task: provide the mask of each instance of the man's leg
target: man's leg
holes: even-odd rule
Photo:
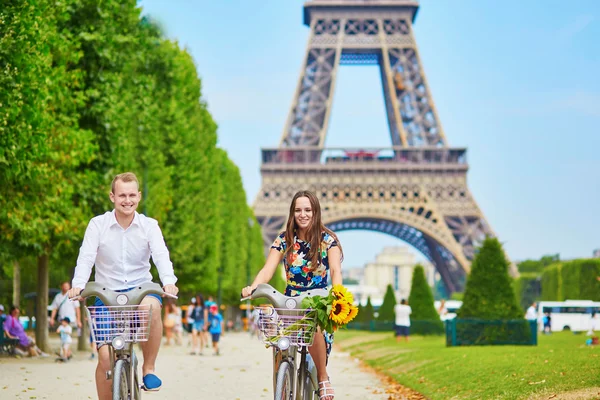
[[[150,296],[146,296],[140,304],[152,307],[152,312],[151,323],[148,342],[141,342],[142,351],[144,360],[142,370],[144,376],[150,373],[154,374],[156,360],[162,338],[162,332],[163,330],[161,318],[161,303],[154,297]]]
[[[98,349],[98,362],[95,375],[97,391],[99,400],[112,400],[112,390],[111,386],[112,380],[108,380],[106,377],[106,372],[110,370],[110,365],[109,350],[108,346],[104,345]]]

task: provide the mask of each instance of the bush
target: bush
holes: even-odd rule
[[[526,310],[532,303],[540,298],[541,294],[541,277],[536,273],[522,273],[518,278],[514,280],[514,290],[522,310]]]
[[[562,298],[560,291],[561,287],[559,277],[561,276],[560,271],[563,265],[559,263],[549,267],[545,269],[542,275],[542,292],[541,299],[548,301],[557,301]]]
[[[518,304],[508,271],[509,263],[506,258],[500,242],[495,238],[486,238],[473,261],[470,274],[467,281],[462,308],[457,311],[456,330],[456,336],[459,342],[466,338],[465,344],[495,344],[508,343],[516,337],[521,337],[526,334],[530,334],[529,327]],[[501,321],[513,320],[510,324],[506,324]]]
[[[395,315],[394,308],[396,304],[396,298],[392,286],[388,284],[386,291],[383,302],[379,310],[377,321],[395,321]]]
[[[413,274],[410,293],[408,302],[412,310],[411,317],[411,321],[419,321],[419,323],[414,325],[411,322],[411,333],[416,334],[442,334],[444,331],[443,324],[434,306],[434,301],[431,289],[428,284],[425,277],[424,269],[421,265],[417,265],[414,269]]]
[[[551,301],[563,301],[569,299],[582,299],[600,301],[600,283],[597,279],[600,274],[600,259],[578,259],[553,265],[545,269],[542,275],[541,281],[542,287],[542,300]]]
[[[367,303],[363,309],[358,313],[357,317],[358,321],[357,322],[369,323],[374,320],[374,309],[371,303],[370,297],[368,297],[367,302]]]
[[[511,279],[508,273],[509,263],[506,259],[500,242],[495,238],[486,238],[472,262],[471,272],[467,280],[463,303],[457,314],[458,318],[476,318],[493,320],[502,319],[523,319],[523,314],[519,306],[511,283]]]

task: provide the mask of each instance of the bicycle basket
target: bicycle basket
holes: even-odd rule
[[[316,329],[316,321],[313,315],[309,313],[311,309],[281,309],[270,307],[261,307],[259,313],[258,328],[262,335],[263,342],[268,345],[275,345],[280,338],[288,338],[291,346],[311,346],[313,342],[314,336]]]
[[[90,306],[86,307],[92,335],[93,341],[98,344],[110,344],[115,337],[119,336],[123,338],[125,342],[129,342],[134,343],[147,341],[148,339],[152,310],[149,305],[139,306]]]

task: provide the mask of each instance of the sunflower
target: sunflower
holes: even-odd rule
[[[351,293],[342,285],[337,285],[333,286],[332,291],[336,299],[341,300],[346,302],[350,305],[352,305],[354,301],[352,293]]]
[[[334,300],[332,306],[331,312],[330,314],[330,318],[334,323],[339,324],[343,324],[343,322],[348,316],[350,312],[350,305],[342,300]]]
[[[343,320],[343,324],[346,324],[350,322],[357,316],[358,312],[358,308],[352,305],[350,307],[350,311],[348,315],[344,321]]]

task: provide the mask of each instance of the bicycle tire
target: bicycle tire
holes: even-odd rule
[[[112,392],[113,400],[130,400],[129,393],[131,392],[129,386],[129,374],[130,368],[129,363],[125,360],[117,360],[115,364],[113,375],[112,377],[113,381]]]
[[[293,391],[292,384],[292,375],[291,366],[288,361],[283,361],[280,365],[277,374],[276,386],[274,400],[291,400]]]

